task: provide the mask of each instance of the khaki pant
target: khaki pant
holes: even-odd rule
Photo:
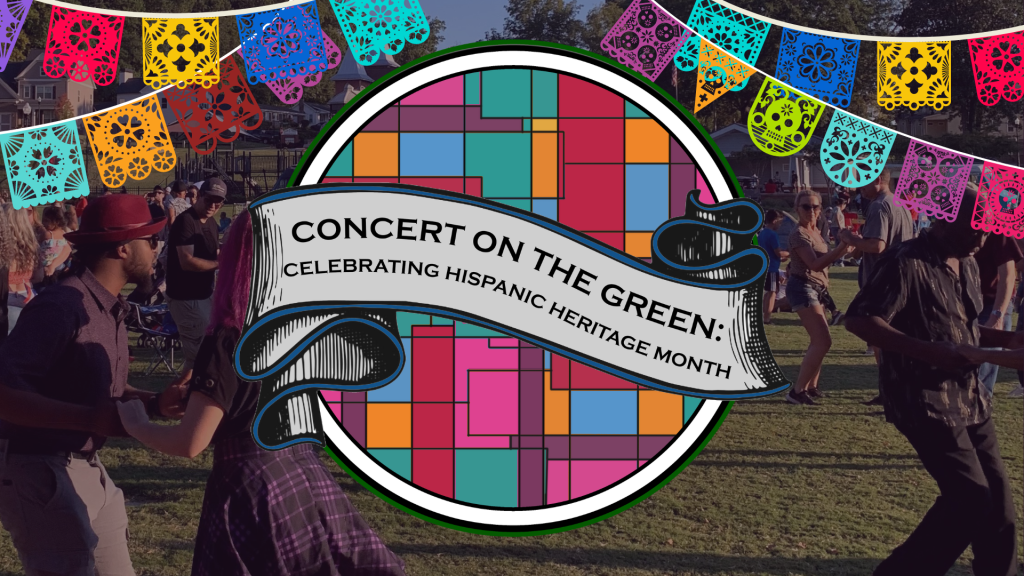
[[[168,308],[177,327],[184,357],[182,372],[185,372],[192,368],[201,343],[210,321],[212,302],[212,297],[204,300],[177,300],[168,298]]]
[[[96,455],[88,461],[69,457],[5,454],[0,440],[0,522],[10,534],[27,576],[135,576],[128,552],[128,520],[122,491],[114,485]]]

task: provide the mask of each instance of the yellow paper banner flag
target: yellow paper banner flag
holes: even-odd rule
[[[174,82],[182,88],[197,82],[207,89],[219,81],[219,23],[217,18],[178,18],[174,19],[143,19],[143,45],[144,49],[143,80],[149,87],[158,88]]]
[[[900,105],[907,106],[913,110],[923,106],[928,106],[938,110],[951,104],[950,53],[950,42],[878,42],[877,47],[877,100],[879,105],[891,110]]]

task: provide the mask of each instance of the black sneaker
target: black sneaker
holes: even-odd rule
[[[824,398],[827,396],[816,387],[814,388],[809,388],[805,394],[811,398]]]
[[[806,392],[802,393],[796,394],[792,390],[786,395],[785,399],[788,403],[796,405],[816,405],[816,403],[808,396]]]

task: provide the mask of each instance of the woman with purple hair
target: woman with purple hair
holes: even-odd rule
[[[404,575],[404,565],[359,515],[310,444],[301,444],[271,452],[256,446],[250,430],[256,412],[260,383],[240,380],[233,368],[233,353],[243,327],[248,307],[253,247],[252,225],[247,211],[242,213],[232,226],[219,255],[219,276],[214,294],[210,326],[200,348],[189,382],[189,402],[182,422],[174,427],[151,424],[140,401],[131,401],[118,406],[125,429],[146,446],[168,454],[193,458],[212,443],[214,447],[214,466],[206,488],[191,575]]]

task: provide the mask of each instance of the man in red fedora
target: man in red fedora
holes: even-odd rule
[[[127,547],[127,519],[123,494],[111,481],[97,455],[107,436],[125,436],[114,400],[141,399],[153,415],[181,417],[181,391],[175,390],[160,394],[135,389],[127,384],[129,358],[125,318],[129,307],[120,294],[126,283],[143,281],[151,273],[156,255],[157,235],[165,225],[165,218],[153,219],[143,197],[131,195],[106,195],[93,200],[84,212],[79,230],[66,236],[77,248],[80,264],[76,273],[32,299],[11,335],[0,348],[0,522],[10,534],[27,575],[39,574],[124,576],[134,574]]]

